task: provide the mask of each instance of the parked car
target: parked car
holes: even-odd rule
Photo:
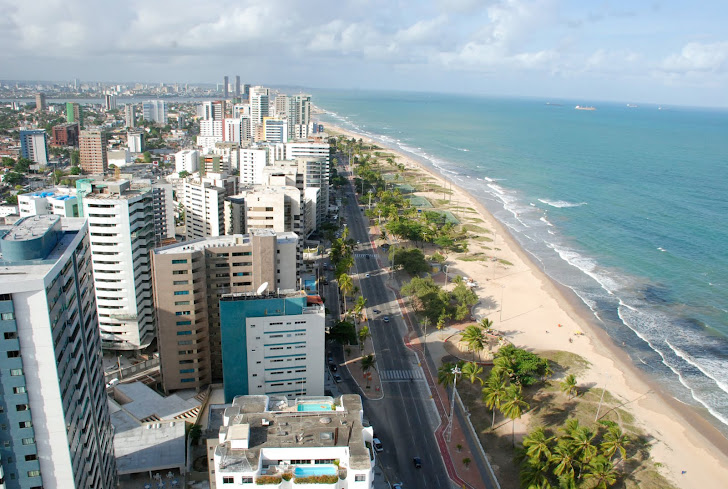
[[[377,314],[381,313],[381,310],[375,309],[373,309],[373,312]]]
[[[106,388],[109,388],[119,384],[120,380],[117,378],[113,378],[106,384]]]
[[[333,372],[337,372],[338,368],[336,364],[333,362],[329,362],[329,367]]]
[[[414,457],[413,459],[413,463],[415,468],[422,468],[422,462],[420,457]]]
[[[337,383],[341,382],[343,380],[341,376],[339,374],[335,374],[334,377],[334,381]]]
[[[383,319],[384,322],[387,323],[391,320],[390,319],[389,316],[384,316]]]
[[[382,452],[383,450],[383,446],[381,442],[378,438],[373,438],[372,443],[373,446],[376,452]]]
[[[390,489],[404,489],[404,486],[402,482],[397,482],[399,483],[390,483]]]

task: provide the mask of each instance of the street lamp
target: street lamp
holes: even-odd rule
[[[457,377],[461,372],[461,369],[456,365],[451,371],[454,375],[453,386],[453,390],[451,402],[450,417],[447,428],[446,435],[446,439],[448,443],[451,441],[452,431],[452,427],[454,415],[454,402],[456,389]]]
[[[443,265],[443,267],[445,271],[445,285],[447,285],[448,281],[448,265]]]

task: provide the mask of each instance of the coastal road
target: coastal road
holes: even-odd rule
[[[363,399],[365,415],[373,426],[377,435],[382,441],[385,450],[378,454],[378,464],[392,482],[403,481],[406,488],[447,488],[454,487],[447,474],[434,434],[438,418],[415,354],[405,347],[403,340],[406,330],[393,292],[386,287],[387,272],[379,267],[370,244],[365,218],[358,206],[350,185],[344,193],[348,201],[346,208],[347,221],[351,238],[361,243],[355,251],[355,268],[362,294],[367,300],[367,313],[377,360],[376,367],[380,374],[384,397],[380,400]],[[414,468],[413,457],[421,457],[422,469]],[[384,316],[389,316],[389,322],[384,321]],[[381,313],[372,313],[375,308]]]

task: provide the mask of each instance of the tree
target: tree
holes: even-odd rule
[[[510,344],[501,348],[498,352],[494,361],[495,370],[503,370],[508,371],[511,382],[527,386],[534,384],[545,376],[551,373],[548,362],[537,355],[528,351],[517,348]]]
[[[370,369],[374,368],[375,362],[376,362],[375,358],[373,354],[365,355],[361,360],[361,365],[362,371],[367,377],[368,380],[369,378],[367,374]]]
[[[464,364],[462,368],[462,373],[464,377],[468,379],[473,385],[476,381],[480,382],[481,386],[485,383],[484,382],[480,375],[483,371],[483,367],[474,362],[469,362]]]
[[[549,466],[547,463],[534,462],[529,460],[522,469],[520,473],[520,478],[521,486],[528,489],[552,489],[552,485],[550,481]]]
[[[195,445],[197,444],[200,438],[202,433],[201,426],[197,424],[194,424],[189,428],[188,435],[190,439],[192,444]]]
[[[360,343],[360,347],[363,353],[364,349],[364,345],[367,339],[371,337],[371,333],[369,328],[368,326],[364,326],[359,330],[358,334],[358,338]]]
[[[564,483],[564,482],[573,484],[575,477],[575,467],[576,461],[571,447],[567,443],[560,441],[554,450],[552,456],[552,462],[555,464],[553,472],[555,475],[559,477],[560,482]]]
[[[623,460],[626,459],[626,450],[630,443],[629,437],[625,434],[624,434],[619,426],[615,424],[608,427],[606,432],[603,437],[603,440],[600,446],[602,453],[608,460],[612,460],[616,453],[618,452]]]
[[[191,174],[188,171],[184,170],[178,173],[179,177],[180,178],[185,178],[189,176]]]
[[[78,167],[80,163],[80,151],[78,150],[72,150],[70,154],[70,158],[71,166],[74,167]]]
[[[24,174],[13,171],[7,171],[3,177],[3,182],[7,184],[12,186],[21,185],[25,179]]]
[[[72,166],[70,170],[70,174],[73,175],[80,175],[81,173],[81,168],[78,166]]]
[[[339,288],[342,294],[344,302],[344,314],[346,314],[346,296],[352,291],[354,286],[351,277],[347,274],[343,273],[338,278],[338,282]]]
[[[18,202],[17,195],[10,194],[5,197],[5,202],[10,205],[17,205]]]
[[[487,318],[484,318],[480,320],[479,325],[483,330],[485,334],[489,333],[493,326],[493,321]]]
[[[595,485],[592,487],[595,489],[607,489],[616,483],[617,479],[617,473],[612,463],[603,457],[598,457],[590,464],[589,469],[584,475],[584,479],[593,481]]]
[[[580,427],[571,434],[571,443],[574,449],[574,452],[580,462],[585,465],[589,464],[592,459],[597,455],[597,447],[592,444],[593,441],[596,435],[589,427]]]
[[[152,159],[151,154],[149,151],[144,151],[142,155],[143,155],[143,162],[146,163],[151,163]]]
[[[355,344],[357,341],[357,336],[355,326],[353,323],[346,321],[337,321],[329,332],[329,339],[337,342],[340,344]]]
[[[475,353],[482,351],[487,343],[483,330],[479,327],[474,325],[469,325],[461,334],[462,340],[466,343],[467,347],[473,354],[473,361],[475,361]]]
[[[577,392],[577,382],[576,378],[574,374],[569,374],[560,384],[560,388],[562,392],[566,393],[570,400]]]
[[[365,308],[367,303],[367,299],[360,295],[359,295],[356,300],[352,310],[354,314],[357,318],[360,318]]]
[[[555,437],[547,435],[543,427],[539,427],[523,438],[523,446],[526,451],[526,455],[533,461],[548,461],[551,457]]]
[[[14,167],[15,163],[14,159],[10,157],[5,156],[1,158],[1,163],[3,167],[8,168]]]
[[[515,420],[521,417],[524,412],[530,408],[529,404],[523,399],[520,385],[514,384],[506,388],[506,397],[505,402],[501,404],[500,410],[503,415],[511,419],[512,423],[512,436],[513,444],[515,447]]]
[[[453,373],[453,370],[461,365],[461,363],[456,364],[445,362],[439,367],[438,372],[438,383],[447,387],[448,386],[453,384],[455,379],[455,373]]]
[[[495,375],[490,375],[486,384],[482,391],[483,396],[482,399],[490,410],[492,410],[493,416],[491,429],[493,429],[495,417],[496,409],[500,409],[502,403],[507,396],[506,387],[506,381],[503,376]]]

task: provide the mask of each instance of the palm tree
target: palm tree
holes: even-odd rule
[[[520,473],[520,478],[521,486],[528,489],[550,489],[553,487],[550,482],[549,475],[549,469],[548,464],[531,461],[527,461],[522,469]]]
[[[494,360],[494,365],[491,371],[491,375],[495,374],[496,375],[506,377],[510,380],[514,378],[513,377],[515,372],[514,367],[514,363],[513,359],[509,356],[503,355],[498,355]]]
[[[607,428],[607,431],[604,435],[603,440],[600,446],[602,453],[608,460],[611,460],[618,451],[621,456],[622,460],[626,459],[626,450],[630,442],[629,437],[625,434],[624,434],[619,426],[615,424]]]
[[[492,329],[493,325],[493,321],[487,318],[484,318],[480,320],[479,325],[483,330],[486,334],[487,333]]]
[[[362,313],[365,308],[367,303],[367,299],[360,295],[359,295],[356,300],[352,309],[353,313],[358,319],[362,319],[361,318]]]
[[[362,372],[366,375],[368,371],[374,367],[376,361],[374,356],[375,355],[372,354],[365,356],[361,359],[361,364]],[[369,379],[368,375],[366,379]]]
[[[560,384],[561,391],[567,393],[570,399],[575,396],[578,390],[577,387],[577,382],[576,378],[574,374],[569,374]]]
[[[454,368],[458,365],[448,362],[444,362],[438,370],[438,383],[443,385],[446,387],[454,383],[455,375],[453,372]]]
[[[582,464],[586,465],[597,455],[597,447],[592,444],[593,441],[596,435],[589,427],[581,427],[571,434],[571,444],[574,450],[574,453]]]
[[[475,351],[479,352],[483,350],[487,342],[483,330],[479,327],[475,325],[469,325],[461,334],[461,338],[466,344],[468,349],[473,352],[473,362],[475,359]]]
[[[461,374],[466,378],[472,383],[479,381],[481,386],[485,383],[479,375],[483,373],[483,368],[476,363],[472,362],[467,362],[462,368]]]
[[[346,315],[346,296],[352,292],[354,286],[351,278],[348,274],[344,273],[338,277],[338,282],[339,288],[342,294],[344,302],[344,315]]]
[[[530,408],[529,404],[522,398],[521,385],[513,384],[506,388],[506,397],[505,402],[501,404],[500,410],[502,414],[512,420],[512,434],[513,446],[515,446],[515,419],[520,418],[524,412]]]
[[[496,410],[501,408],[501,404],[506,397],[506,381],[501,375],[493,375],[492,372],[485,386],[482,390],[483,395],[482,400],[491,411],[492,409],[493,416],[491,429],[493,430]]]
[[[371,333],[369,328],[368,326],[364,326],[359,330],[358,335],[358,337],[360,342],[360,346],[363,354],[364,349],[364,345],[367,339],[371,337]]]
[[[584,475],[584,479],[590,479],[595,482],[594,489],[607,489],[616,483],[617,479],[617,473],[612,463],[603,457],[600,456],[595,458],[589,466],[589,470]]]
[[[526,454],[532,462],[540,461],[541,462],[550,460],[552,447],[555,437],[547,435],[543,427],[539,427],[523,438],[523,446],[526,450]]]
[[[566,443],[560,441],[557,445],[553,452],[551,460],[555,464],[553,472],[562,481],[569,481],[573,484],[575,477],[574,467],[576,463],[572,448]]]

